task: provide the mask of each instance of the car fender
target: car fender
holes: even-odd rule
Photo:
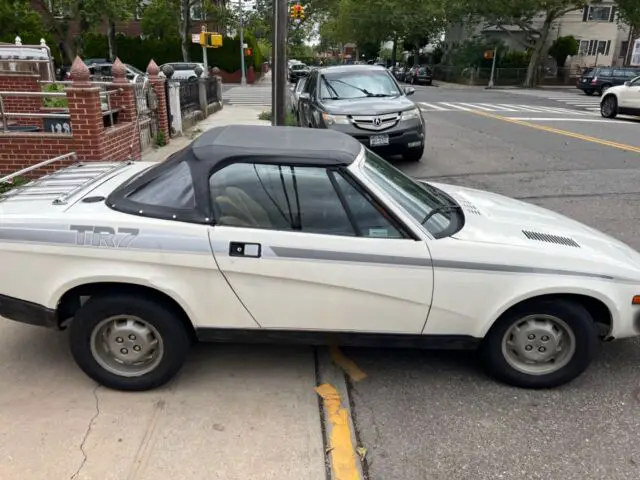
[[[114,283],[136,285],[150,288],[168,296],[178,304],[184,311],[187,315],[189,319],[195,318],[196,313],[192,311],[189,306],[189,302],[185,301],[181,294],[173,288],[169,282],[161,276],[155,276],[151,279],[140,276],[100,275],[92,275],[83,277],[76,277],[57,286],[52,292],[46,306],[53,309],[57,308],[61,299],[66,293],[79,286],[103,283]]]
[[[495,314],[480,325],[476,333],[477,337],[481,338],[485,336],[500,317],[511,308],[523,302],[539,297],[547,295],[580,295],[593,298],[602,302],[610,311],[612,318],[612,323],[615,324],[620,317],[620,313],[616,306],[616,302],[612,298],[601,291],[593,288],[581,287],[563,287],[555,286],[553,287],[545,287],[527,291],[519,295],[510,298],[499,306]]]

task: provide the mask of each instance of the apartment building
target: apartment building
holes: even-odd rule
[[[622,66],[628,56],[629,49],[633,42],[630,36],[630,29],[627,25],[620,23],[617,13],[617,8],[612,0],[604,0],[590,4],[582,9],[569,12],[554,22],[548,40],[549,46],[559,37],[573,35],[579,42],[579,50],[567,66],[573,67],[606,66]],[[480,22],[472,27],[460,25],[456,25],[447,31],[445,42],[460,43],[469,38],[480,35],[486,38],[494,38],[502,40],[512,50],[524,50],[523,42],[527,36],[521,28],[514,25],[503,25],[502,28]],[[533,27],[541,27],[544,18],[541,14],[534,19]]]

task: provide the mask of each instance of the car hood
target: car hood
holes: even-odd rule
[[[354,115],[377,115],[386,113],[399,112],[415,108],[415,104],[403,95],[395,97],[368,97],[351,99],[333,100],[328,100],[324,101],[324,105],[329,113],[335,114]]]
[[[608,263],[626,271],[637,271],[640,279],[640,254],[627,245],[595,229],[557,213],[534,205],[497,194],[468,188],[428,182],[449,195],[461,205],[465,215],[465,223],[463,228],[452,237],[455,239],[528,249],[531,253],[538,251],[545,254],[573,260],[577,258],[600,264]]]

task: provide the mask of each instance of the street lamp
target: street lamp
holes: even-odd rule
[[[244,39],[244,31],[243,33],[244,25],[244,15],[242,3],[242,0],[239,0],[240,18],[240,42],[241,64],[241,86],[246,86],[247,84],[245,72],[245,60],[244,56],[245,52]]]

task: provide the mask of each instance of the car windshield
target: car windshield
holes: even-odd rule
[[[127,66],[129,69],[129,70],[135,74],[144,76],[145,74],[145,73],[133,66],[129,64],[127,64]]]
[[[301,70],[307,67],[306,66],[305,64],[293,64],[291,67],[292,70]]]
[[[331,72],[322,74],[321,89],[321,97],[324,99],[345,99],[369,97],[389,97],[402,95],[399,88],[388,72],[384,71],[348,72]]]
[[[363,170],[366,177],[387,194],[409,214],[426,228],[432,235],[437,236],[449,227],[454,213],[452,203],[435,187],[415,181],[369,150],[366,150],[366,157]],[[443,209],[442,213],[432,213],[435,209]]]

